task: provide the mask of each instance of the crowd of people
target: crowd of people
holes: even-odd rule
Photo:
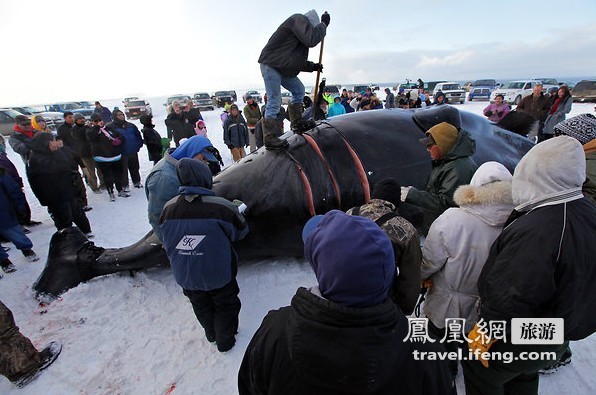
[[[317,285],[298,289],[289,306],[268,313],[247,347],[238,374],[239,394],[286,393],[456,394],[454,379],[459,367],[457,361],[414,359],[416,352],[440,352],[468,348],[473,352],[553,352],[557,360],[494,360],[481,353],[479,358],[461,361],[467,394],[537,394],[540,370],[553,369],[569,363],[572,353],[568,342],[582,340],[596,331],[594,314],[596,270],[592,260],[596,253],[596,118],[590,113],[564,120],[572,105],[569,90],[561,86],[549,99],[537,84],[533,95],[522,100],[515,111],[527,111],[541,123],[537,144],[522,158],[513,173],[496,161],[478,165],[472,158],[477,147],[471,135],[463,126],[441,121],[428,128],[420,142],[427,149],[432,169],[425,189],[400,184],[395,178],[379,179],[372,187],[369,201],[345,211],[335,210],[311,218],[303,227],[304,256],[314,272]],[[131,187],[144,189],[148,202],[148,218],[169,259],[175,279],[190,302],[207,340],[226,353],[235,346],[241,306],[234,244],[250,232],[239,201],[231,202],[213,193],[213,178],[221,169],[221,157],[209,139],[200,111],[190,101],[173,103],[168,110],[166,148],[149,114],[141,117],[142,132],[118,110],[111,112],[98,102],[89,122],[80,114],[64,113],[65,122],[54,136],[41,116],[18,116],[10,144],[23,159],[29,184],[41,205],[46,206],[58,232],[75,225],[89,238],[93,237],[88,219],[85,182],[95,194],[105,190],[112,201],[130,196]],[[330,23],[329,13],[319,17],[315,10],[290,16],[276,31],[259,57],[268,97],[262,110],[249,95],[242,111],[235,103],[229,104],[222,119],[223,139],[235,162],[262,145],[271,150],[285,149],[288,143],[279,137],[284,128],[279,89],[284,85],[293,95],[287,111],[293,132],[301,133],[313,120],[357,111],[422,105],[429,97],[423,90],[414,95],[387,93],[385,106],[369,88],[361,94],[344,90],[336,97],[323,88],[313,104],[296,75],[301,71],[322,71],[323,65],[305,61],[309,48],[321,42]],[[39,351],[20,333],[9,309],[0,302],[0,373],[17,385],[25,385],[56,359],[62,348],[58,341]],[[0,237],[13,243],[30,261],[38,259],[23,226],[34,226],[19,174],[6,157],[3,138],[0,147]],[[506,321],[504,332],[511,334],[511,318],[564,318],[564,343],[553,345],[519,345],[485,335],[483,322]],[[420,289],[426,290],[422,319],[430,341],[407,342],[411,330],[409,316],[421,307]],[[510,110],[500,97],[483,111],[490,120],[498,123]],[[143,186],[140,175],[138,152],[144,143],[154,165]],[[424,215],[419,229],[400,214],[403,203],[419,207]],[[0,265],[6,274],[17,270],[0,247]],[[280,40],[296,50],[294,64],[279,50]],[[453,323],[462,322],[461,337],[450,338]],[[433,105],[445,105],[444,95],[436,94]],[[171,137],[176,147],[168,148]]]

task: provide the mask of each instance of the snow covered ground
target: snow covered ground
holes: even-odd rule
[[[27,184],[25,190],[32,209],[34,219],[43,221],[42,225],[32,228],[29,237],[34,241],[34,249],[42,259],[31,264],[11,245],[9,255],[19,270],[0,279],[0,298],[12,311],[21,332],[30,338],[39,350],[54,338],[63,342],[63,352],[55,363],[35,381],[22,390],[15,389],[8,380],[0,376],[0,394],[237,394],[237,372],[247,344],[269,310],[288,305],[298,286],[314,286],[315,278],[307,263],[299,259],[271,259],[251,262],[240,267],[238,277],[242,307],[236,346],[226,354],[219,353],[213,344],[207,342],[188,301],[168,270],[154,269],[139,273],[134,278],[124,273],[94,279],[67,292],[58,300],[47,306],[41,306],[32,296],[31,286],[43,269],[48,250],[48,243],[55,230],[45,208],[40,206]],[[147,203],[143,190],[133,189],[132,196],[110,203],[107,194],[95,195],[88,189],[88,198],[93,210],[87,213],[94,233],[96,245],[104,247],[122,247],[137,241],[150,230],[146,212]],[[541,377],[539,394],[596,394],[596,334],[582,341],[570,344],[574,353],[572,363],[552,375]],[[223,143],[219,116],[221,110],[203,112],[210,139],[222,154],[226,165],[231,163],[230,152]],[[154,122],[161,134],[165,135],[163,97],[149,99],[155,115]],[[488,102],[467,102],[456,108],[480,114]],[[143,180],[152,167],[144,147],[140,151],[141,173]],[[574,104],[570,116],[594,111],[593,104]],[[23,163],[7,144],[8,155],[25,179]],[[123,106],[119,99],[102,103],[108,107]],[[459,394],[464,394],[463,379],[460,372],[458,379]]]

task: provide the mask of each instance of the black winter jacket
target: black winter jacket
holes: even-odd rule
[[[95,125],[87,131],[87,138],[90,144],[92,156],[97,157],[112,158],[121,155],[121,148],[124,143],[124,138],[118,131],[114,130],[109,131],[104,128],[110,136],[110,139],[101,131],[99,125]],[[112,140],[116,138],[120,139],[120,145],[113,145]]]
[[[188,111],[184,111],[182,112],[183,118],[186,124],[188,124],[187,128],[190,127],[193,131],[194,134],[194,129],[198,121],[203,119],[201,113],[199,109],[193,107]]]
[[[81,158],[92,158],[90,142],[87,139],[87,132],[90,128],[85,125],[79,125],[75,124],[73,127],[72,132],[74,146],[76,151]]]
[[[32,150],[27,169],[27,175],[31,188],[42,206],[49,206],[57,204],[63,201],[69,201],[74,195],[73,172],[77,170],[74,153],[66,146],[54,151],[49,150],[49,142],[55,139],[52,133],[37,133],[32,140],[31,145]]]
[[[63,141],[64,145],[74,150],[75,146],[75,144],[72,133],[73,126],[66,123],[64,123],[58,127],[57,132],[57,138]]]
[[[323,22],[314,27],[310,23],[306,16],[299,14],[294,14],[284,21],[278,28],[270,38],[260,55],[258,62],[266,65],[275,69],[281,74],[285,76],[292,77],[297,76],[301,71],[314,72],[314,63],[308,61],[308,53],[310,47],[315,47],[325,36],[327,27]]]
[[[163,157],[162,153],[162,149],[161,136],[153,127],[149,127],[145,126],[141,131],[143,136],[144,143],[147,147],[148,155],[150,161],[158,161]]]
[[[596,207],[584,198],[569,202],[537,208],[515,219],[510,218],[504,230],[494,243],[480,276],[478,285],[482,304],[479,316],[485,320],[507,320],[509,325],[510,318],[564,318],[565,340],[581,340],[596,331],[596,286]]]
[[[173,135],[174,141],[177,147],[180,145],[180,140],[184,138],[189,138],[195,135],[194,126],[192,128],[188,127],[183,114],[177,114],[173,112],[166,117],[165,123],[167,127],[173,130]]]
[[[303,288],[299,288],[292,300],[291,305],[268,313],[248,346],[239,371],[239,394],[322,394],[442,394],[455,393],[446,361],[413,361],[412,350],[439,350],[436,342],[423,344],[404,341],[408,333],[408,321],[391,300],[387,298],[383,303],[367,308],[353,308],[345,307],[322,298]]]

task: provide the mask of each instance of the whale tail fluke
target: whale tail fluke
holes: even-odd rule
[[[51,301],[64,292],[75,287],[79,284],[98,276],[124,271],[137,270],[157,266],[169,266],[169,262],[160,242],[151,231],[140,240],[131,246],[107,249],[97,246],[86,238],[78,228],[74,226],[58,232],[52,236],[46,265],[42,273],[33,286],[37,298],[46,301]]]

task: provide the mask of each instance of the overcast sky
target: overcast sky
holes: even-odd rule
[[[426,0],[422,1],[288,1],[112,0],[91,1],[85,0],[1,0],[0,5],[0,36],[4,45],[0,67],[1,72],[0,106],[66,101],[116,98],[132,95],[151,96],[231,89],[264,88],[257,61],[261,50],[278,25],[292,13],[303,13],[314,7],[320,15],[326,10],[332,15],[323,53],[324,75],[330,83],[352,84],[361,83],[400,82],[407,78],[466,80],[481,78],[509,79],[523,77],[579,77],[596,75],[596,0],[486,1],[468,0],[446,1]],[[307,86],[315,84],[316,73],[301,73],[300,78]],[[310,50],[310,59],[316,61],[320,52],[318,46]]]

